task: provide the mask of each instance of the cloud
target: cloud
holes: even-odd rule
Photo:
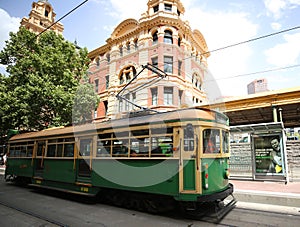
[[[0,50],[2,50],[5,44],[5,41],[9,39],[9,33],[12,32],[17,32],[19,28],[20,24],[20,18],[12,17],[4,10],[0,8]]]
[[[131,18],[138,19],[140,18],[142,13],[146,12],[147,8],[147,0],[134,0],[136,1],[130,0],[121,0],[123,1],[117,0],[110,0],[111,5],[113,8],[114,9],[110,9],[110,13],[109,13],[111,16],[120,20]]]
[[[282,27],[283,26],[279,23],[273,22],[275,23],[271,23],[271,26],[273,30],[280,30]]]
[[[285,41],[286,42],[278,44],[275,46],[265,51],[264,53],[267,59],[267,62],[277,67],[283,67],[291,65],[297,64],[300,54],[300,46],[299,42],[300,38],[300,33],[297,33],[292,35],[288,34],[284,35],[283,37]]]
[[[267,15],[271,15],[272,16],[276,19],[280,19],[282,16],[284,11],[290,9],[292,9],[300,5],[300,0],[264,0],[264,3],[267,10]]]
[[[204,35],[210,51],[253,38],[257,33],[258,26],[249,20],[247,13],[239,12],[213,11],[209,11],[199,8],[189,8],[188,11],[187,18],[193,29],[196,28]],[[240,84],[244,81],[225,79],[227,80],[220,80],[221,78],[234,76],[245,72],[249,72],[249,61],[253,51],[249,44],[245,44],[234,47],[231,47],[227,49],[214,52],[213,51],[208,59],[208,63],[209,69],[216,81],[223,96],[240,94],[242,93],[246,93],[247,89],[246,84]]]

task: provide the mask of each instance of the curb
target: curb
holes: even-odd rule
[[[238,201],[242,202],[253,203],[266,204],[283,206],[296,207],[300,207],[300,194],[290,193],[269,192],[264,191],[244,190],[237,190],[239,189],[235,190],[234,195],[237,200]]]

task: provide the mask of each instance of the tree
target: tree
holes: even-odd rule
[[[38,37],[33,33],[22,27],[17,33],[10,33],[10,39],[6,42],[6,46],[0,53],[0,63],[7,66],[8,77],[1,76],[1,80],[5,81],[4,86],[0,88],[0,105],[1,103],[0,112],[3,117],[1,123],[2,131],[11,128],[27,131],[39,130],[54,126],[60,126],[72,123],[72,111],[77,90],[81,80],[87,71],[89,61],[86,48],[81,49],[77,49],[75,45],[65,40],[61,35],[57,35],[52,31],[48,31],[43,33]]]

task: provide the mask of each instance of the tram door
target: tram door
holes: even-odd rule
[[[90,183],[91,173],[92,166],[93,146],[93,138],[91,137],[87,137],[89,138],[80,138],[79,141],[79,148],[77,162],[77,181],[80,182],[86,183]]]
[[[46,142],[44,141],[38,141],[35,143],[33,159],[34,171],[34,177],[38,177],[41,178],[43,177],[44,167],[44,161],[46,146]]]
[[[200,189],[200,167],[199,160],[200,162],[199,155],[199,143],[198,132],[199,128],[195,127],[191,124],[187,124],[186,126],[180,129],[180,147],[179,170],[179,189],[181,193],[192,193],[190,192],[198,193]]]

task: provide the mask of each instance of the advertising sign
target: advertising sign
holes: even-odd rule
[[[274,174],[283,175],[284,171],[283,153],[282,142],[282,137],[278,134],[276,135],[258,135],[253,138],[254,140],[255,167],[255,170],[257,174]]]

